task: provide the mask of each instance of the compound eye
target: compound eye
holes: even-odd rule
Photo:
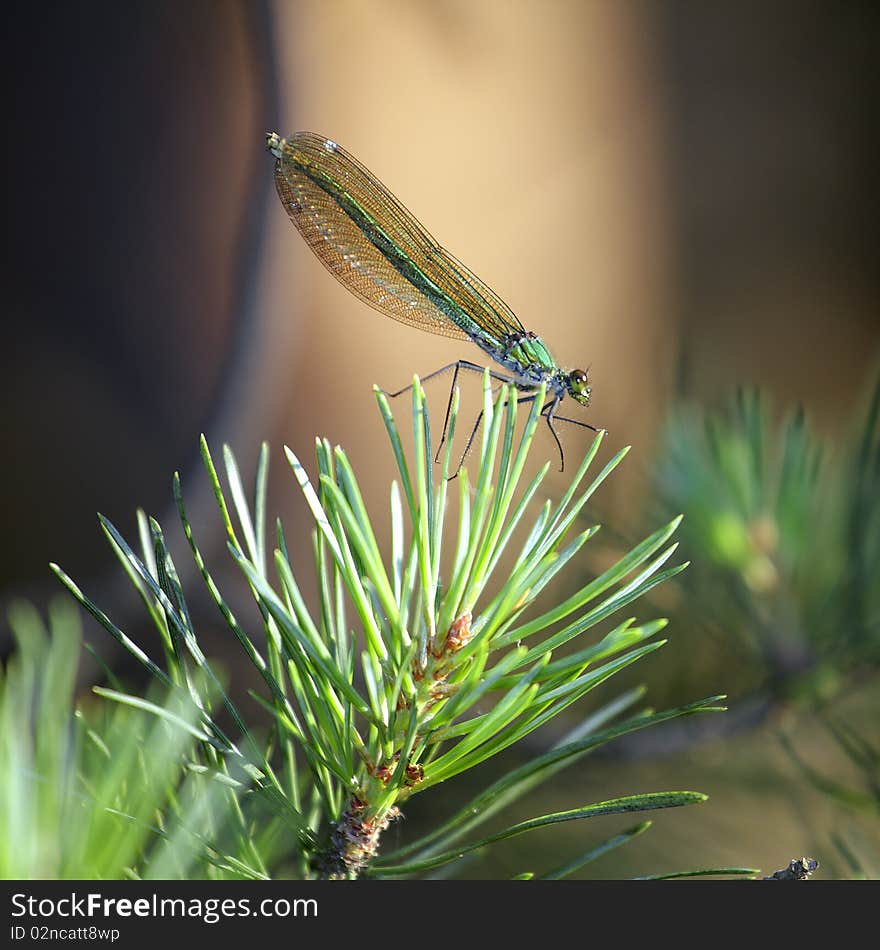
[[[586,389],[588,382],[588,377],[586,372],[582,370],[573,370],[570,375],[570,381],[573,388],[580,391]]]

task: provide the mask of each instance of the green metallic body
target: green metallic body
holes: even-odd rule
[[[443,248],[377,178],[335,142],[310,132],[299,132],[285,139],[272,132],[267,137],[267,148],[276,156],[275,179],[277,192],[289,217],[323,265],[355,295],[392,318],[427,331],[473,342],[507,371],[507,378],[523,392],[533,393],[546,383],[548,400],[544,412],[558,444],[552,421],[557,404],[568,394],[582,405],[588,406],[591,392],[585,370],[561,370],[541,338],[525,329],[513,312],[485,283]],[[459,361],[458,368],[476,368],[466,361]],[[568,420],[591,428],[587,423]]]

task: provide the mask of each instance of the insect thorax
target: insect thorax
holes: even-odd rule
[[[486,338],[473,340],[489,355],[509,372],[511,380],[518,390],[533,391],[543,383],[547,386],[548,395],[561,399],[567,392],[565,373],[559,369],[546,347],[537,335],[531,332],[508,334],[501,346]]]

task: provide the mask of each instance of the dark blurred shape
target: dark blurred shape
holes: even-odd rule
[[[97,509],[131,526],[135,504],[165,506],[171,472],[196,460],[198,433],[210,422],[234,360],[245,317],[241,301],[254,195],[263,191],[252,167],[260,155],[252,134],[271,93],[265,4],[220,0],[8,5],[3,58],[7,71],[7,248],[5,345],[0,356],[0,382],[4,412],[2,484],[4,543],[0,557],[0,593],[42,593],[42,585],[57,590],[46,564],[52,558],[87,578],[111,558],[94,518]]]
[[[879,154],[875,69],[880,55],[880,6],[870,2],[835,3],[828,0],[787,0],[771,3],[696,3],[678,0],[657,8],[673,162],[673,201],[679,217],[678,279],[682,305],[680,388],[690,396],[714,398],[742,382],[770,386],[780,401],[803,401],[824,427],[832,424],[842,405],[852,405],[880,354],[880,323],[878,319],[880,226],[874,178]]]
[[[778,870],[771,875],[763,878],[766,881],[803,881],[808,880],[813,873],[818,869],[819,863],[816,859],[805,857],[792,859],[786,868]]]

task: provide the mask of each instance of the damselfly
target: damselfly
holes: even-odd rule
[[[598,431],[589,423],[556,415],[557,407],[567,394],[584,407],[590,405],[591,389],[586,370],[560,368],[537,334],[526,330],[508,306],[480,279],[442,247],[376,177],[333,140],[310,132],[298,132],[284,139],[274,132],[267,134],[266,147],[276,158],[274,175],[277,192],[288,215],[318,259],[349,290],[371,306],[393,319],[440,335],[473,342],[506,370],[505,374],[490,369],[492,378],[512,384],[524,394],[517,402],[534,402],[542,383],[546,385],[546,402],[541,410],[559,450],[561,465],[564,469],[564,452],[553,423],[555,419]],[[425,376],[425,380],[454,368],[441,445],[445,439],[452,397],[460,370],[483,372],[483,368],[467,360],[459,360]],[[462,454],[462,462],[479,427],[479,417]]]

